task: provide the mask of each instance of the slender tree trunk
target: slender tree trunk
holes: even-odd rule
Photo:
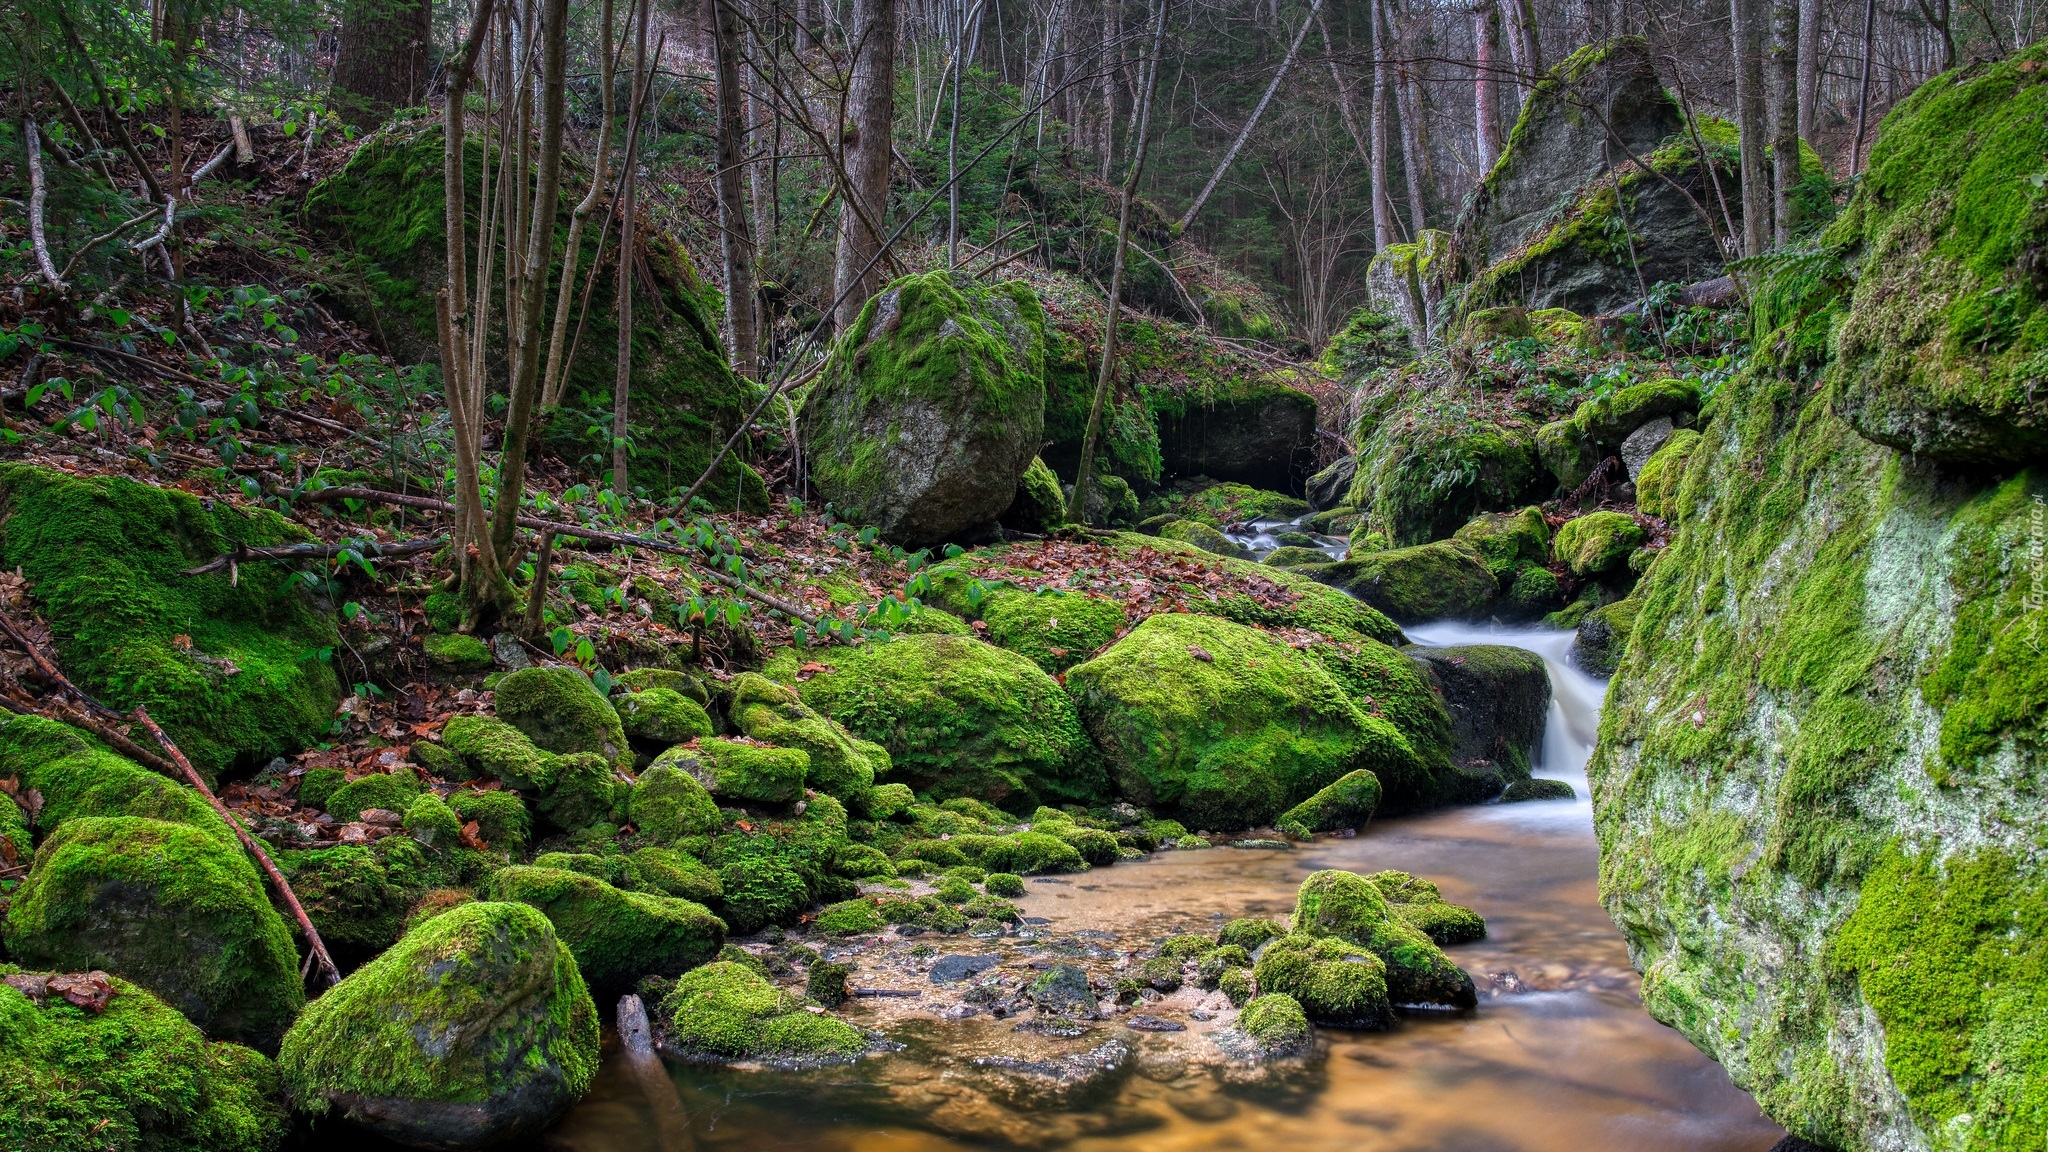
[[[1310,0],[1310,11],[1293,38],[1280,66],[1241,130],[1203,188],[1177,223],[1176,230],[1185,230],[1192,222],[1227,172],[1257,126],[1271,101],[1289,72],[1321,6],[1322,0]]]
[[[960,188],[958,165],[960,126],[961,94],[966,48],[966,0],[951,0],[951,90],[950,121],[947,146],[948,180],[948,232],[947,265],[949,270],[958,266],[960,237]]]
[[[617,315],[617,337],[611,434],[612,456],[612,491],[621,495],[630,492],[628,439],[634,314],[635,270],[638,253],[638,217],[637,180],[638,146],[643,130],[636,116],[629,120],[620,203],[620,235],[615,287]],[[647,35],[652,0],[640,0],[640,11],[636,23],[631,108],[640,109],[644,88],[652,82],[648,72]]]
[[[603,29],[600,57],[602,116],[593,155],[590,187],[573,210],[565,244],[561,277],[558,287],[555,313],[550,333],[548,355],[543,372],[541,402],[544,410],[558,406],[568,371],[563,361],[571,300],[579,269],[581,236],[589,215],[596,207],[608,182],[610,139],[614,123],[615,41],[614,0],[601,0],[601,21]]]
[[[1765,125],[1766,100],[1762,61],[1762,0],[1731,0],[1732,57],[1734,62],[1737,123],[1740,139],[1744,256],[1759,256],[1771,237],[1771,202],[1766,172]]]
[[[1102,100],[1099,169],[1100,179],[1106,183],[1111,179],[1113,169],[1116,111],[1116,74],[1118,70],[1113,62],[1118,52],[1117,43],[1120,31],[1117,19],[1118,0],[1104,0],[1102,20],[1102,46],[1099,87]]]
[[[1532,0],[1507,0],[1516,14],[1516,30],[1522,41],[1521,60],[1528,73],[1524,83],[1531,88],[1544,69],[1537,12]]]
[[[1404,65],[1398,71],[1394,91],[1400,116],[1403,158],[1413,238],[1419,240],[1422,232],[1428,228],[1425,190],[1428,180],[1428,156],[1423,134],[1423,96]]]
[[[1386,165],[1390,90],[1388,57],[1392,48],[1383,6],[1375,0],[1369,11],[1371,53],[1373,57],[1372,90],[1370,113],[1371,138],[1369,172],[1375,251],[1383,250],[1397,242]]]
[[[343,10],[333,77],[337,108],[343,117],[358,128],[374,127],[395,109],[416,106],[424,101],[430,68],[432,0],[350,0]]]
[[[1791,242],[1793,224],[1792,191],[1800,179],[1799,90],[1798,58],[1800,39],[1799,19],[1802,0],[1773,0],[1772,16],[1771,73],[1771,128],[1774,241],[1781,245]]]
[[[1116,247],[1105,319],[1102,356],[1076,475],[1076,481],[1067,512],[1069,521],[1087,524],[1087,508],[1094,482],[1094,465],[1102,421],[1114,377],[1120,304],[1132,210],[1149,149],[1149,128],[1161,66],[1169,0],[1155,0],[1153,38],[1142,89],[1131,164],[1122,190]]]
[[[1472,9],[1475,52],[1474,110],[1476,127],[1474,154],[1481,178],[1491,171],[1502,149],[1496,107],[1495,44],[1498,21],[1497,0],[1479,0]]]
[[[1814,140],[1815,124],[1820,96],[1820,57],[1822,45],[1822,25],[1825,9],[1822,0],[1799,0],[1798,77],[1798,101],[1797,132],[1800,139],[1810,143]]]
[[[740,47],[744,35],[736,0],[708,0],[714,54],[717,109],[716,155],[721,247],[726,285],[725,301],[730,358],[735,371],[748,380],[758,379],[758,345],[755,310],[754,263],[755,246],[750,225],[746,191],[744,143],[746,100],[741,81]],[[623,427],[614,431],[623,436]]]
[[[886,215],[891,164],[894,105],[897,0],[855,0],[849,35],[849,50],[854,54],[849,99],[855,139],[846,150],[849,200],[858,198],[860,210],[843,203],[835,275],[835,324],[840,332],[849,331],[867,301],[883,283],[879,258],[885,238],[879,232]]]
[[[1876,0],[1866,0],[1862,46],[1862,58],[1855,135],[1849,160],[1849,171],[1852,176],[1861,171],[1871,90]]]

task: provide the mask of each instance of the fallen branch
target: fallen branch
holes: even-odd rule
[[[256,547],[239,544],[234,552],[221,555],[201,565],[183,570],[182,575],[199,575],[227,568],[232,571],[241,564],[255,561],[312,558],[331,558],[354,550],[367,559],[404,557],[438,549],[448,544],[449,536],[439,536],[429,539],[392,543],[371,540],[338,544],[304,544]]]
[[[132,714],[169,756],[177,774],[204,797],[236,835],[246,850],[254,857],[300,926],[314,959],[331,987],[342,979],[319,934],[289,884],[259,842],[252,837],[238,818],[221,802],[175,744],[142,707],[138,706]],[[126,717],[95,700],[71,683],[20,626],[5,613],[0,611],[0,625],[54,686],[76,698],[85,709],[116,720]],[[146,763],[162,764],[161,758],[144,757]],[[121,743],[136,747],[124,737]]]
[[[41,145],[37,125],[32,117],[23,120],[25,149],[31,189],[28,211],[32,249],[41,272],[51,288],[59,292],[65,291],[67,287],[57,270],[48,246],[45,225],[45,206],[47,191],[41,159]]]
[[[787,617],[815,627],[820,618],[797,605],[704,564],[698,557],[696,548],[656,538],[589,528],[574,524],[521,515],[516,518],[519,526],[563,536],[628,547],[642,548],[682,557],[701,573]],[[298,498],[319,501],[357,499],[452,514],[457,510],[452,503],[428,497],[405,495],[358,487],[332,487],[304,493]]]
[[[68,282],[71,273],[82,259],[99,245],[115,238],[122,232],[133,226],[146,222],[158,214],[153,208],[116,226],[108,231],[93,237],[86,241],[68,260],[59,278]]]
[[[169,236],[174,224],[174,217],[177,200],[175,195],[165,197],[162,214],[163,220],[157,231],[143,240],[131,245],[131,251],[142,252],[164,243]]]

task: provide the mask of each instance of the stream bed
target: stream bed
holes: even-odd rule
[[[852,1064],[802,1072],[670,1065],[688,1131],[664,1130],[622,1061],[611,1055],[590,1096],[545,1140],[548,1148],[586,1152],[788,1148],[920,1152],[987,1147],[1151,1150],[1283,1147],[1294,1152],[1763,1152],[1784,1134],[1716,1065],[1644,1011],[1623,942],[1597,901],[1597,854],[1584,778],[1604,686],[1568,665],[1569,633],[1438,624],[1409,630],[1418,644],[1512,643],[1545,656],[1555,693],[1537,773],[1573,783],[1578,800],[1482,806],[1376,821],[1361,835],[1294,848],[1170,852],[1028,887],[1022,912],[1065,940],[1121,942],[1187,932],[1213,933],[1225,919],[1287,915],[1300,880],[1317,869],[1405,870],[1438,882],[1446,899],[1475,908],[1488,920],[1488,938],[1449,951],[1476,981],[1480,1003],[1473,1013],[1404,1012],[1397,1030],[1370,1034],[1320,1028],[1319,1055],[1296,1066],[1247,1072],[1193,1057],[1202,1029],[1153,1036],[1111,1019],[1069,1046],[1080,1053],[1127,1045],[1126,1071],[1072,1092],[1021,1093],[991,1084],[978,1070],[1020,1044],[1013,1021],[919,1017],[906,999],[856,1000],[845,1014],[854,1025],[883,1029],[902,1048]]]

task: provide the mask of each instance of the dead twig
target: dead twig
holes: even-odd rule
[[[183,575],[199,575],[224,569],[235,570],[241,564],[254,561],[310,558],[332,558],[351,551],[359,553],[366,559],[399,558],[437,549],[446,545],[450,538],[444,535],[422,540],[390,543],[371,540],[331,544],[304,544],[254,547],[240,544],[234,552],[219,556],[205,563],[182,571]]]

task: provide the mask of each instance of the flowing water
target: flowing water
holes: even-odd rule
[[[1511,643],[1545,656],[1556,693],[1537,771],[1572,783],[1579,800],[1471,807],[1377,822],[1361,835],[1294,849],[1173,852],[1031,887],[1022,907],[1050,930],[1111,942],[1213,928],[1228,917],[1286,915],[1299,881],[1317,868],[1404,869],[1437,881],[1447,899],[1479,909],[1490,926],[1487,940],[1450,949],[1480,987],[1480,1006],[1471,1013],[1406,1012],[1395,1032],[1320,1031],[1322,1053],[1299,1067],[1251,1075],[1188,1057],[1202,1032],[1147,1036],[1106,1021],[1079,1048],[1121,1037],[1137,1052],[1128,1072],[1076,1097],[1020,1099],[979,1082],[971,1058],[1019,1043],[1009,1022],[905,1017],[900,1001],[855,1001],[850,1020],[885,1027],[904,1048],[851,1065],[804,1073],[672,1066],[672,1079],[689,1118],[688,1133],[655,1131],[646,1099],[618,1059],[609,1060],[596,1088],[546,1143],[579,1152],[674,1148],[932,1152],[981,1147],[1066,1148],[1076,1152],[1283,1147],[1299,1152],[1762,1152],[1783,1135],[1715,1064],[1644,1012],[1622,940],[1596,900],[1597,855],[1584,781],[1604,685],[1569,666],[1570,633],[1439,624],[1409,630],[1424,644]]]
[[[1259,560],[1284,545],[1280,537],[1287,534],[1298,534],[1315,537],[1313,546],[1333,560],[1343,560],[1348,553],[1348,540],[1344,537],[1323,535],[1309,532],[1305,525],[1308,515],[1289,520],[1267,519],[1229,527],[1224,530],[1228,538],[1249,552],[1252,559]]]

